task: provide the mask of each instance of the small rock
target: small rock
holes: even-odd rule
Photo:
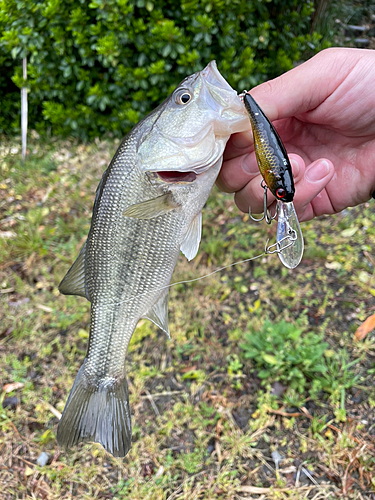
[[[213,444],[209,444],[207,448],[207,451],[208,455],[212,455],[210,454],[215,450],[215,446]]]
[[[16,409],[20,402],[18,398],[14,396],[15,397],[9,397],[4,399],[2,404],[4,409],[5,408]]]
[[[279,397],[283,395],[287,388],[287,387],[282,384],[281,383],[276,381],[272,385],[271,391],[272,395]]]
[[[8,305],[11,307],[17,308],[29,302],[30,300],[30,299],[26,297],[19,300],[14,301],[8,300]]]
[[[345,25],[345,36],[349,36],[358,35],[356,36],[363,34],[367,29],[367,27],[365,26]]]
[[[39,456],[36,463],[37,463],[37,465],[42,467],[48,464],[48,462],[50,458],[50,454],[46,452],[42,452]]]
[[[271,453],[272,460],[274,461],[276,467],[277,469],[279,464],[283,459],[283,458],[277,450],[276,450]]]
[[[362,46],[360,47],[365,47],[369,45],[370,44],[370,40],[367,38],[356,38],[354,41],[355,44]]]

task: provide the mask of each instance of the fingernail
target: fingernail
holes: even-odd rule
[[[294,160],[296,159],[290,159],[293,173],[293,177],[297,177],[299,173],[300,169],[298,161]]]
[[[308,168],[305,175],[306,179],[310,181],[311,182],[317,182],[322,180],[329,172],[330,166],[328,162],[324,160],[314,164]]]
[[[243,156],[242,163],[242,168],[245,173],[255,176],[254,175],[260,174],[259,168],[257,164],[255,159],[255,155],[247,154]]]

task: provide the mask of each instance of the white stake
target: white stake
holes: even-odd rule
[[[27,90],[24,86],[21,90],[21,125],[22,147],[22,156],[23,162],[26,158],[27,138],[28,114]],[[23,58],[23,78],[26,82],[27,78],[27,58]]]

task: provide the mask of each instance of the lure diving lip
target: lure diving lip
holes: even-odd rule
[[[277,132],[262,110],[250,94],[245,93],[243,99],[244,104],[249,115],[254,137],[255,152],[260,172],[262,175],[268,187],[277,200],[288,202],[293,201],[295,191],[291,165],[285,148]]]

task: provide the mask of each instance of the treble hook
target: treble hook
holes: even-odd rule
[[[276,206],[276,210],[274,215],[272,216],[267,206],[267,193],[268,189],[267,185],[263,179],[262,179],[261,183],[261,187],[264,189],[263,206],[263,215],[261,218],[257,219],[251,215],[251,206],[249,206],[249,216],[253,221],[258,222],[265,220],[267,224],[271,224],[272,220],[276,219],[276,218],[278,214],[278,205]]]

